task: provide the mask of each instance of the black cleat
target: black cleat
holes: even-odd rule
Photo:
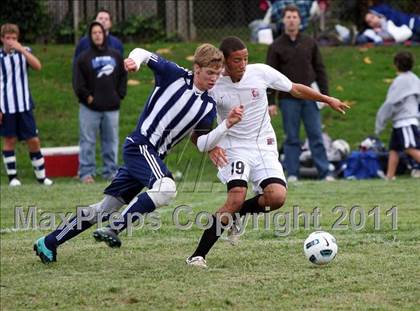
[[[110,228],[106,227],[102,228],[99,228],[93,232],[93,236],[97,242],[105,242],[109,247],[113,248],[117,248],[121,247],[121,241],[118,236],[116,232]]]

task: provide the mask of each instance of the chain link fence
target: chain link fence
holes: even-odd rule
[[[228,1],[216,0],[118,0],[46,0],[48,10],[54,24],[54,29],[68,36],[74,36],[74,18],[79,22],[79,31],[92,20],[99,9],[104,8],[112,12],[114,25],[112,31],[118,35],[125,41],[133,41],[140,42],[146,39],[150,41],[158,40],[211,41],[217,41],[228,35],[235,35],[245,40],[249,40],[251,36],[250,22],[261,20],[266,16],[267,0],[232,0]],[[364,22],[364,16],[370,5],[380,2],[384,2],[399,10],[412,14],[420,14],[420,1],[414,0],[388,0],[384,1],[366,0],[317,0],[319,4],[323,3],[327,8],[322,18],[312,19],[306,32],[317,37],[323,32],[333,29],[335,25],[340,24],[350,28],[355,32],[363,30],[366,26]],[[312,0],[283,0],[287,2],[307,2]],[[164,36],[152,36],[159,32]],[[271,25],[274,30],[277,25]]]
[[[248,40],[250,35],[250,30],[248,26],[252,21],[263,18],[265,13],[259,7],[260,0],[252,0],[244,1],[235,0],[231,1],[194,1],[194,23],[197,35],[195,39],[200,41],[211,40],[215,40],[217,41],[226,36],[231,35],[235,35],[243,39]]]
[[[211,39],[218,40],[226,35],[236,35],[248,41],[252,36],[249,24],[254,21],[263,19],[266,13],[265,8],[264,1],[255,0],[245,1],[234,0],[232,1],[194,1],[194,24],[197,30],[197,34],[196,39],[200,40]],[[385,1],[365,0],[318,0],[319,5],[325,5],[326,9],[325,13],[321,15],[310,19],[309,26],[305,32],[315,37],[321,38],[326,34],[336,32],[335,26],[339,24],[348,27],[354,35],[364,30],[367,26],[364,21],[365,14],[368,12],[368,8],[373,5],[383,3],[390,5],[395,9],[406,13],[420,15],[420,1],[414,0],[389,0]],[[309,2],[311,0],[285,0],[284,2],[289,3],[293,2],[299,6],[300,3]],[[271,27],[274,31],[278,26],[271,23]],[[338,44],[341,42],[334,42]]]

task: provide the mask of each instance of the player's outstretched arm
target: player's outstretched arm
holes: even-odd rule
[[[322,94],[315,90],[309,87],[302,84],[293,83],[292,88],[290,92],[291,95],[297,98],[305,99],[323,102],[330,106],[333,109],[345,115],[345,110],[351,107],[339,100],[339,99]]]
[[[129,56],[124,61],[124,66],[127,72],[133,72],[138,71],[142,63],[143,64],[144,64],[148,62],[152,54],[152,53],[146,50],[139,48],[135,48],[134,50],[130,52]]]

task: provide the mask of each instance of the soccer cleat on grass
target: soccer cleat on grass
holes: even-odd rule
[[[97,242],[105,242],[109,247],[113,248],[117,248],[121,247],[121,241],[118,236],[117,233],[110,228],[106,227],[102,228],[99,228],[93,232],[93,236]]]
[[[329,175],[327,175],[324,179],[324,181],[331,182],[336,181],[336,180],[333,176]]]
[[[287,178],[287,182],[290,183],[294,183],[298,181],[298,177],[293,175],[291,175]]]
[[[201,256],[196,256],[194,257],[188,257],[186,260],[187,265],[192,266],[200,267],[203,268],[207,268],[207,264],[205,259]]]
[[[414,178],[420,178],[420,169],[412,169],[411,173],[411,177]]]
[[[51,179],[47,178],[45,178],[41,183],[42,185],[49,186],[53,185],[53,181]]]
[[[86,176],[81,179],[81,182],[84,184],[91,184],[95,183],[95,181],[93,177],[89,175],[90,176]]]
[[[34,245],[33,248],[36,253],[37,256],[41,259],[42,263],[47,264],[51,263],[56,261],[56,250],[51,250],[46,247],[45,242],[45,237],[42,237],[37,240]]]
[[[20,181],[18,180],[20,179],[14,178],[10,180],[9,185],[11,187],[17,187],[22,185]]]

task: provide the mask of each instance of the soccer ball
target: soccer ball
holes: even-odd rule
[[[333,141],[331,147],[334,149],[339,151],[342,157],[345,157],[349,155],[351,150],[350,151],[350,146],[346,141],[342,139],[338,139]]]
[[[173,178],[174,176],[175,181],[181,181],[183,179],[183,175],[181,171],[178,170],[173,173]]]
[[[335,257],[337,253],[338,249],[337,243],[335,238],[330,233],[322,231],[316,231],[311,233],[308,237],[304,242],[304,252],[308,260],[314,264],[320,265],[324,265],[332,261]]]

